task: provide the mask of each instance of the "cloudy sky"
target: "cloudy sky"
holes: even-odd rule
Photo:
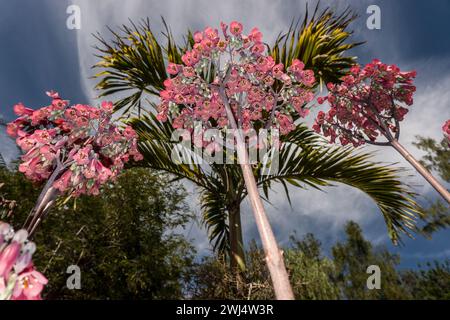
[[[45,105],[48,101],[44,91],[54,89],[73,102],[95,103],[91,67],[96,61],[92,46],[97,44],[91,34],[99,31],[108,39],[107,26],[115,27],[133,20],[149,17],[154,31],[161,29],[161,15],[165,18],[176,37],[180,38],[187,28],[195,30],[233,20],[241,20],[248,29],[258,25],[264,35],[264,40],[270,43],[279,32],[287,29],[291,21],[304,13],[305,1],[295,0],[182,1],[100,0],[96,1],[70,0],[18,0],[0,2],[0,38],[2,42],[0,53],[0,116],[9,121],[13,118],[12,106],[19,101],[34,107]],[[435,0],[425,2],[404,0],[388,1],[322,1],[322,6],[330,5],[339,11],[350,5],[360,17],[352,26],[355,31],[353,40],[367,43],[353,51],[362,64],[376,57],[387,63],[395,63],[405,70],[414,69],[418,72],[415,103],[402,126],[401,142],[417,157],[423,154],[411,145],[416,134],[439,139],[443,136],[440,129],[445,119],[450,118],[450,48],[449,23],[450,2]],[[280,188],[271,194],[273,205],[267,207],[277,238],[284,245],[294,231],[299,236],[312,231],[328,248],[330,244],[343,237],[343,225],[350,219],[359,223],[370,240],[387,246],[402,255],[402,266],[413,266],[422,261],[450,257],[450,236],[447,230],[436,233],[432,240],[418,239],[405,241],[405,247],[395,248],[390,244],[383,221],[375,205],[361,192],[345,186],[336,186],[324,192],[292,189],[293,207],[289,206]],[[420,176],[405,176],[404,180],[423,196],[421,203],[438,198],[436,194]],[[194,242],[201,253],[206,253],[210,248],[203,228],[194,222],[184,232]],[[381,30],[369,30],[366,26],[367,6],[377,4],[381,10]],[[67,7],[73,4],[79,6],[81,14],[81,30],[70,30],[66,27]],[[245,239],[258,238],[248,203],[242,207]],[[377,149],[376,161],[397,162],[399,166],[409,167],[393,149]],[[13,144],[0,130],[0,152],[9,160],[18,154]],[[191,197],[194,204],[196,198],[194,188],[190,185]],[[193,210],[199,212],[198,206],[193,205]],[[312,7],[316,1],[310,1]]]

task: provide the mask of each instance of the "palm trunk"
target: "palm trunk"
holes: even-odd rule
[[[266,214],[258,189],[251,165],[249,163],[249,157],[246,149],[245,142],[240,132],[236,133],[236,146],[238,158],[242,170],[245,183],[252,207],[255,220],[261,239],[266,261],[274,288],[276,299],[281,300],[294,300],[293,292],[290,284],[288,275],[281,252],[278,246],[274,235]],[[238,127],[225,93],[223,87],[219,90],[227,113],[227,117],[233,130],[238,130]]]
[[[243,244],[242,229],[241,222],[240,209],[239,202],[228,209],[229,217],[230,250],[230,266],[231,274],[233,278],[233,282],[237,293],[241,292],[243,283],[242,273],[245,269],[245,254]]]
[[[420,173],[443,198],[450,204],[450,193],[426,168],[409,153],[407,149],[406,149],[395,139],[390,141],[392,146]]]
[[[234,205],[228,209],[229,215],[229,222],[230,244],[230,262],[231,270],[233,274],[237,274],[241,271],[243,266],[245,269],[245,254],[243,244],[242,228],[240,210],[239,203]]]

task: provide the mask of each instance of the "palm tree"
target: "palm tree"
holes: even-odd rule
[[[217,165],[203,166],[196,164],[175,164],[171,158],[171,152],[177,142],[171,140],[172,124],[159,122],[151,112],[155,105],[154,101],[168,76],[165,69],[167,61],[180,63],[182,53],[193,44],[192,34],[188,30],[184,45],[176,45],[170,30],[164,21],[166,45],[159,44],[147,20],[138,25],[122,26],[120,33],[112,31],[114,39],[110,44],[98,34],[97,38],[102,44],[97,48],[100,61],[94,66],[103,70],[96,75],[100,80],[96,87],[101,91],[100,97],[121,94],[115,105],[117,111],[128,117],[136,116],[130,121],[140,136],[140,149],[144,156],[143,166],[172,173],[176,179],[186,179],[192,182],[200,189],[202,216],[215,250],[228,254],[233,271],[245,266],[240,206],[247,193],[239,165]],[[416,228],[414,222],[421,212],[413,199],[414,194],[398,180],[398,170],[388,166],[383,166],[370,161],[370,154],[355,151],[351,148],[333,147],[325,144],[323,139],[300,123],[295,131],[283,138],[283,145],[280,151],[280,169],[278,173],[270,176],[260,175],[258,168],[253,169],[257,184],[261,187],[267,201],[272,183],[282,183],[290,200],[287,184],[302,188],[310,187],[319,189],[337,183],[347,184],[363,191],[376,202],[385,220],[390,237],[396,243],[401,232],[408,234]],[[321,83],[336,82],[355,61],[354,57],[344,56],[344,52],[361,43],[346,43],[352,32],[345,30],[355,17],[348,9],[337,16],[329,7],[319,12],[317,6],[310,17],[307,9],[302,23],[292,24],[287,33],[280,35],[270,49],[274,59],[287,65],[295,58],[302,60],[308,69],[313,69]]]

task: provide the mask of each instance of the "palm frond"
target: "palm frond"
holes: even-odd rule
[[[98,52],[97,56],[101,60],[92,67],[102,70],[93,76],[100,79],[95,88],[101,91],[100,98],[116,94],[126,95],[115,103],[115,109],[126,113],[132,108],[136,108],[141,111],[141,104],[146,94],[159,96],[159,91],[163,89],[164,80],[168,78],[165,61],[179,62],[181,58],[179,50],[168,27],[163,19],[166,30],[165,36],[166,40],[166,46],[161,46],[151,29],[149,18],[140,22],[139,26],[130,20],[130,26],[124,25],[116,32],[109,28],[113,38],[110,43],[99,34],[94,35],[101,44],[95,47]]]
[[[139,165],[171,173],[176,177],[175,180],[182,179],[186,179],[192,182],[199,188],[202,213],[202,220],[208,231],[209,239],[213,245],[214,249],[223,253],[229,249],[229,242],[227,208],[227,204],[231,202],[230,198],[235,199],[242,195],[244,187],[241,171],[237,165],[223,165],[211,164],[210,170],[207,171],[196,163],[177,163],[173,161],[171,154],[178,142],[170,139],[174,128],[168,123],[160,123],[152,113],[143,115],[141,118],[135,118],[129,121],[139,136],[139,147],[140,151],[144,156],[144,160]],[[194,162],[194,158],[189,159]],[[237,201],[241,201],[240,197]]]
[[[209,241],[213,246],[214,251],[226,254],[229,250],[230,246],[229,229],[227,210],[226,194],[225,194],[218,189],[209,190],[203,189],[201,192],[200,202],[201,200],[202,218],[203,222],[207,229]],[[218,184],[217,188],[222,184]]]
[[[229,219],[230,207],[237,203],[239,205],[246,195],[245,186],[241,170],[239,164],[230,164],[226,165],[216,164],[211,164],[212,168],[208,176],[209,188],[201,190],[201,201],[203,221],[208,230],[208,236],[210,241],[213,245],[214,250],[226,256],[229,252],[230,247],[229,228]]]
[[[400,232],[410,236],[412,231],[417,231],[416,220],[422,216],[422,210],[413,199],[415,194],[399,180],[400,169],[372,162],[370,153],[356,152],[350,147],[329,146],[315,143],[310,145],[300,136],[291,136],[289,142],[285,142],[280,150],[279,171],[271,176],[258,176],[258,183],[262,188],[270,189],[272,182],[280,182],[288,195],[287,183],[300,188],[310,187],[320,189],[326,186],[330,186],[334,183],[342,183],[356,188],[366,193],[378,206],[386,223],[389,235],[395,244],[400,240]],[[305,127],[304,131],[311,131]]]
[[[145,159],[138,164],[154,169],[166,171],[174,175],[179,179],[187,179],[201,187],[208,188],[208,183],[207,176],[202,167],[195,163],[194,158],[185,158],[189,160],[181,163],[182,158],[175,158],[181,161],[174,161],[172,153],[179,144],[179,141],[172,141],[171,137],[173,129],[169,123],[160,123],[152,113],[146,113],[140,118],[134,118],[128,122],[136,131],[139,137],[139,149]],[[196,156],[182,149],[184,157],[191,157]]]
[[[318,2],[315,9],[311,17],[307,4],[302,24],[299,19],[295,24],[292,23],[287,33],[279,35],[274,44],[270,49],[271,54],[277,63],[283,63],[286,67],[290,65],[293,59],[299,59],[304,62],[307,69],[312,69],[319,80],[320,84],[330,82],[337,83],[341,77],[345,75],[349,67],[355,63],[356,57],[344,55],[345,52],[363,43],[361,42],[350,42],[348,41],[353,32],[347,30],[349,24],[358,17],[348,8],[337,16],[329,7],[324,9],[319,14],[319,4]]]

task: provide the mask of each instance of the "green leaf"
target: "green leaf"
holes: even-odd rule
[[[130,20],[130,26],[123,25],[117,33],[109,28],[113,38],[110,44],[100,34],[94,35],[101,44],[94,47],[99,52],[95,55],[101,60],[92,67],[101,70],[93,77],[100,79],[95,88],[101,91],[99,97],[105,97],[114,94],[127,95],[115,102],[115,110],[124,113],[136,108],[139,115],[142,109],[141,102],[145,95],[154,96],[159,96],[159,92],[164,88],[163,82],[168,78],[166,70],[166,61],[179,63],[181,59],[180,49],[176,45],[168,27],[163,20],[166,30],[164,34],[166,41],[165,48],[160,44],[151,29],[149,18],[140,22],[139,26]]]
[[[310,17],[307,4],[302,24],[299,20],[295,23],[292,23],[287,33],[279,35],[270,50],[272,56],[277,63],[283,63],[286,68],[291,64],[293,59],[299,59],[304,63],[306,69],[312,69],[320,83],[339,82],[341,77],[345,75],[350,67],[355,63],[356,57],[344,55],[347,51],[357,46],[362,44],[362,42],[347,42],[354,31],[347,30],[349,24],[358,17],[348,8],[338,15],[328,7],[318,13],[319,2]]]
[[[258,176],[258,184],[264,188],[270,188],[273,182],[279,182],[285,186],[284,180],[298,187],[307,186],[321,189],[326,186],[331,186],[337,182],[357,188],[367,194],[378,206],[386,223],[389,235],[395,244],[400,240],[400,232],[412,237],[412,232],[417,232],[416,221],[423,216],[423,211],[414,200],[415,194],[399,180],[401,170],[388,165],[384,165],[370,161],[372,154],[356,151],[350,147],[331,146],[318,142],[313,133],[304,125],[299,125],[295,131],[286,137],[280,151],[280,170],[272,176]]]

